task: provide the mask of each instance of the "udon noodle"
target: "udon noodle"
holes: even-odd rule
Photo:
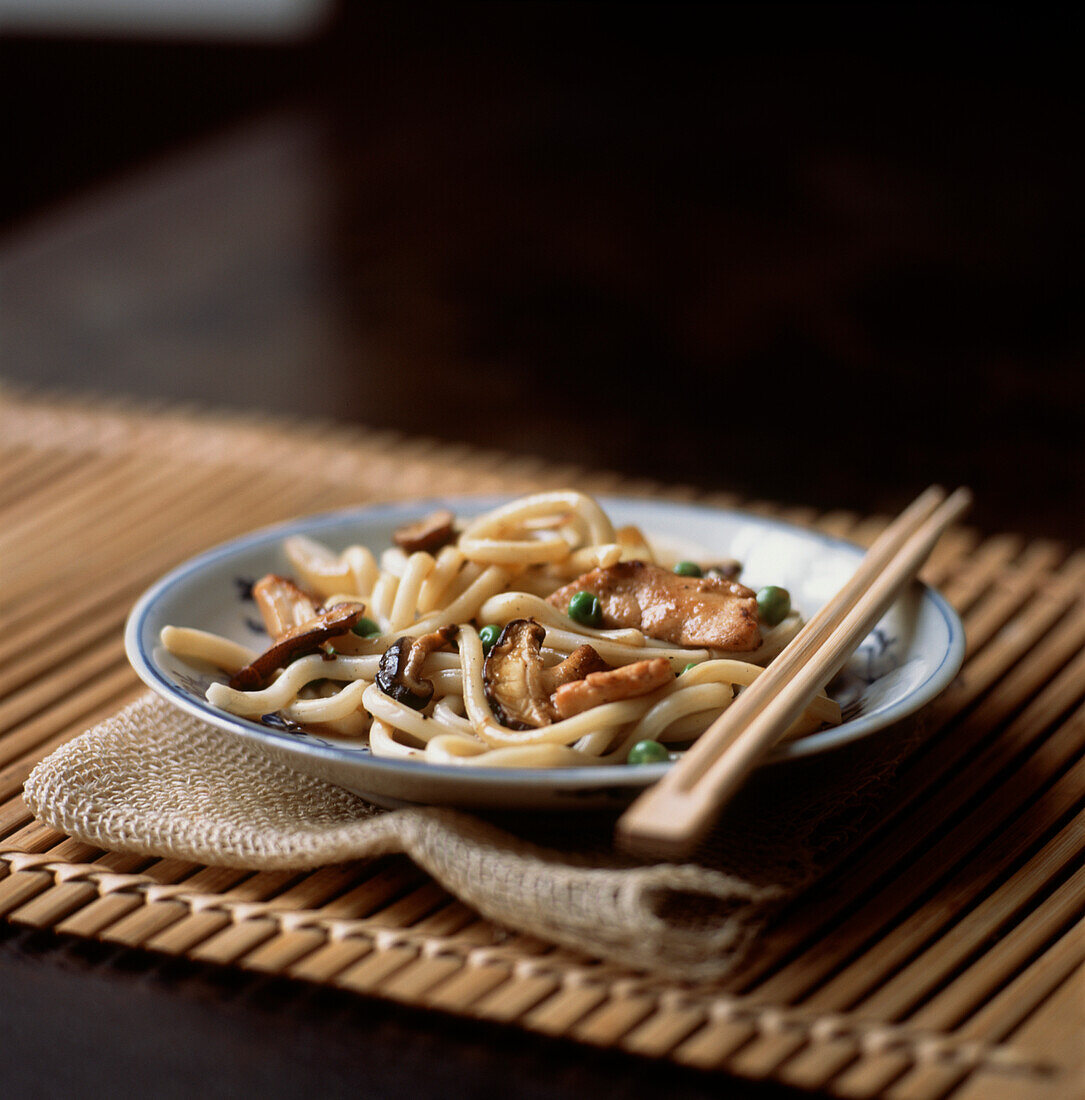
[[[586,617],[547,597],[623,568],[674,569],[636,528],[617,529],[595,499],[573,490],[529,495],[462,523],[448,514],[423,523],[378,555],[359,544],[338,552],[304,535],[287,538],[283,546],[293,577],[268,576],[255,587],[273,645],[261,652],[200,629],[168,625],[160,638],[167,651],[188,661],[208,663],[231,679],[208,688],[208,702],[234,715],[366,741],[374,755],[443,764],[495,767],[559,767],[626,763],[634,746],[650,741],[672,753],[690,745],[799,630],[802,618],[793,610],[772,626],[757,622],[759,644],[740,652],[653,637],[650,626],[618,624],[595,603]],[[822,693],[787,734],[795,738],[840,721],[838,706]],[[509,692],[522,691],[525,710],[512,717]]]

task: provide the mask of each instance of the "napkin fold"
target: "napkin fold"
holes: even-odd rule
[[[381,810],[346,790],[288,769],[254,744],[215,729],[148,692],[118,714],[61,747],[35,767],[24,786],[25,803],[40,820],[95,847],[256,870],[298,869],[402,852],[456,897],[496,924],[627,966],[691,981],[724,978],[746,958],[757,934],[781,904],[811,882],[861,828],[893,771],[893,761],[877,757],[847,767],[783,765],[758,771],[709,838],[688,863],[639,863],[612,850],[613,819],[588,814],[478,815],[441,807]]]

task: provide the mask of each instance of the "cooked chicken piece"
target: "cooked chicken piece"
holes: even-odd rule
[[[267,574],[252,587],[252,594],[269,635],[276,640],[315,617],[319,610],[317,600],[298,586],[291,580],[275,574]]]
[[[589,673],[585,678],[559,686],[552,696],[552,705],[559,718],[565,719],[602,704],[642,696],[674,681],[674,674],[669,663],[664,657],[639,661],[613,670]]]
[[[736,582],[716,577],[691,577],[678,575],[659,566],[633,560],[590,571],[554,592],[548,599],[552,605],[566,612],[570,600],[577,592],[587,591],[599,598],[604,628],[636,627],[650,637],[686,646],[710,648],[738,652],[755,650],[761,643],[755,592]]]

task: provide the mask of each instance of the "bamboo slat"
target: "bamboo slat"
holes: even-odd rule
[[[259,874],[94,851],[32,820],[18,793],[34,762],[140,692],[119,643],[124,617],[137,594],[163,571],[214,543],[288,516],[397,497],[525,491],[570,481],[590,491],[664,496],[759,511],[869,545],[889,518],[757,502],[457,446],[326,424],[286,424],[273,419],[7,394],[0,403],[0,917],[21,925],[322,984],[725,1073],[791,1084],[820,1094],[856,1098],[1062,1098],[1081,1085],[1085,925],[1085,553],[1017,534],[955,528],[939,544],[923,572],[958,608],[966,625],[967,661],[960,677],[931,710],[928,737],[901,766],[890,805],[847,862],[781,915],[749,966],[723,984],[696,986],[635,973],[492,926],[401,857],[325,868],[308,874]]]

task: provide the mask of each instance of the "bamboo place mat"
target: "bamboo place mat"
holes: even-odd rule
[[[770,929],[752,965],[719,986],[683,985],[628,971],[497,928],[457,902],[401,856],[296,875],[240,872],[93,850],[34,821],[21,800],[22,783],[36,762],[143,691],[125,659],[121,627],[137,594],[170,567],[221,540],[287,517],[386,499],[575,485],[586,490],[739,504],[868,544],[887,518],[780,508],[380,432],[167,409],[152,410],[8,393],[0,398],[0,558],[3,572],[0,655],[0,914],[20,925],[320,983],[681,1064],[842,1096],[1005,1098],[1082,1096],[1082,1009],[1085,950],[1082,794],[1085,790],[1085,554],[1045,541],[956,529],[941,542],[925,573],[963,614],[969,644],[963,673],[933,708],[932,735],[899,772],[888,811],[840,870],[789,908]]]

